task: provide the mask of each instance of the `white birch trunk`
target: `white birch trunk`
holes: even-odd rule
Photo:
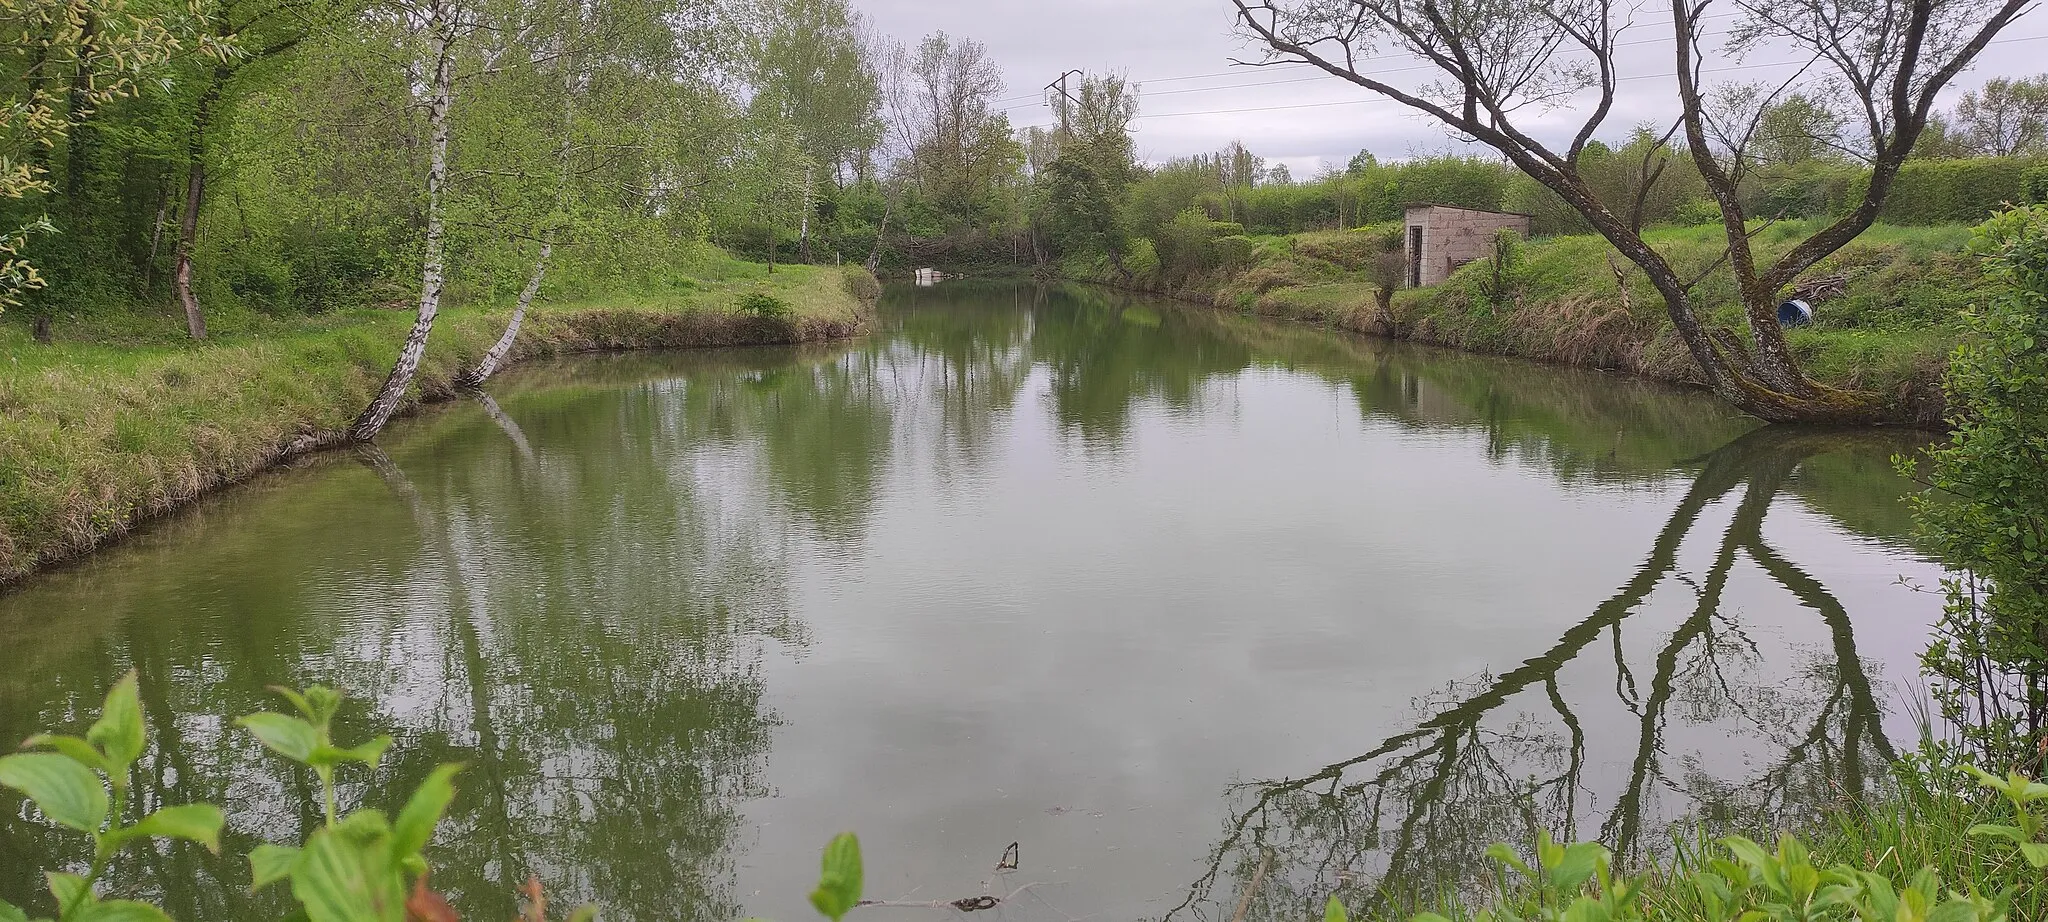
[[[371,441],[381,432],[399,407],[416,374],[436,317],[445,282],[444,201],[447,175],[447,156],[456,34],[455,24],[444,20],[447,8],[436,4],[433,21],[436,32],[436,64],[429,97],[430,155],[426,233],[421,293],[416,319],[394,366],[377,396],[350,427],[351,437],[358,441]]]
[[[519,296],[506,329],[500,338],[473,367],[461,376],[460,383],[469,388],[479,387],[500,367],[511,351],[526,314],[541,285],[552,255],[553,241],[544,236],[537,260],[526,284]]]
[[[463,373],[458,383],[470,388],[480,387],[504,362],[514,345],[523,320],[538,292],[550,263],[554,244],[552,228],[542,230],[540,254],[519,297],[505,331],[474,367]],[[566,204],[572,144],[576,74],[573,69],[565,67],[562,134],[557,147],[558,183],[555,206],[559,209]]]
[[[800,246],[801,260],[807,264],[812,261],[809,234],[809,220],[812,208],[812,189],[813,177],[811,169],[807,164],[800,218]]]

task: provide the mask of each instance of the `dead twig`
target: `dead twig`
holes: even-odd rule
[[[1032,882],[1024,885],[1003,896],[987,894],[950,900],[881,900],[865,899],[856,903],[854,908],[873,907],[908,908],[953,909],[963,912],[971,912],[995,908],[1014,899],[1034,887],[1039,886],[1041,882]]]

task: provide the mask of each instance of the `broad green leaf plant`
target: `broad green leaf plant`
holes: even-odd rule
[[[130,821],[129,793],[132,768],[148,746],[136,676],[131,672],[116,684],[84,737],[38,734],[25,741],[22,748],[29,751],[0,757],[0,785],[24,794],[49,822],[91,837],[94,854],[86,874],[52,870],[45,877],[58,909],[57,922],[155,922],[169,918],[157,907],[131,900],[100,900],[95,889],[112,858],[125,847],[150,838],[190,840],[218,853],[223,819],[219,808],[205,804],[169,806]],[[0,922],[28,922],[26,911],[0,899]]]
[[[285,880],[310,922],[405,922],[407,893],[428,873],[422,852],[455,793],[452,779],[462,766],[448,763],[434,770],[393,819],[369,807],[338,816],[334,777],[338,767],[354,763],[373,771],[393,740],[386,735],[349,748],[335,745],[330,726],[343,698],[337,690],[315,685],[302,692],[284,688],[273,689],[292,704],[300,716],[261,711],[237,721],[275,754],[310,768],[320,782],[326,823],[299,846],[261,844],[248,857],[257,890]]]
[[[325,822],[301,844],[260,844],[247,856],[255,890],[285,883],[300,909],[289,918],[306,922],[440,922],[458,917],[425,886],[428,867],[423,852],[456,792],[453,781],[462,766],[448,763],[433,770],[394,817],[368,807],[341,813],[335,786],[336,770],[351,765],[373,772],[393,740],[384,735],[350,747],[334,742],[331,724],[344,699],[340,691],[315,685],[304,690],[273,688],[297,713],[254,713],[236,721],[273,753],[310,769],[318,779]],[[94,855],[87,872],[51,871],[45,875],[59,912],[54,920],[31,918],[24,909],[0,899],[0,922],[171,922],[159,907],[130,899],[101,899],[96,888],[114,856],[124,847],[149,839],[188,839],[218,854],[224,822],[221,810],[210,804],[169,805],[130,820],[130,775],[148,745],[136,675],[131,672],[116,684],[84,737],[38,733],[23,743],[23,752],[0,757],[0,785],[23,794],[50,823],[92,837]],[[820,880],[810,899],[822,914],[837,922],[861,902],[863,872],[859,841],[849,832],[835,837],[825,849]],[[545,903],[536,880],[530,884],[525,922],[545,922]],[[583,905],[566,916],[567,922],[595,922],[596,908]]]
[[[385,735],[352,747],[337,746],[330,726],[344,696],[332,689],[316,685],[303,691],[274,689],[294,706],[299,716],[268,712],[248,715],[237,722],[274,753],[310,768],[319,780],[326,823],[299,846],[261,844],[248,857],[257,889],[287,880],[307,922],[405,922],[407,895],[422,884],[427,868],[422,852],[455,792],[452,781],[460,765],[444,765],[431,772],[394,819],[370,808],[339,815],[334,779],[338,767],[354,764],[373,770],[392,741]],[[162,909],[134,900],[100,900],[95,888],[113,856],[123,847],[148,838],[186,839],[218,852],[224,816],[216,806],[205,804],[168,806],[129,822],[129,772],[148,746],[134,673],[118,682],[84,738],[40,733],[23,743],[26,752],[0,757],[0,784],[22,793],[52,823],[93,837],[94,857],[86,874],[52,870],[45,875],[59,911],[55,922],[169,922]],[[0,922],[31,922],[24,909],[0,900]]]

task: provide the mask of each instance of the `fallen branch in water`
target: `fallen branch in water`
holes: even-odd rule
[[[875,907],[953,909],[963,913],[992,909],[1014,899],[1034,886],[1039,886],[1038,882],[1028,883],[1001,897],[991,894],[991,882],[986,880],[982,884],[983,894],[951,900],[886,900],[864,899],[854,903],[854,908]],[[1005,850],[994,867],[994,875],[998,879],[1019,867],[1019,843],[1013,842]]]
[[[856,903],[854,908],[871,907],[954,909],[964,913],[996,908],[1005,902],[1009,902],[1033,887],[1039,886],[1039,881],[1023,885],[1003,896],[987,894],[951,900],[930,900],[926,901],[904,900],[885,900],[865,899]]]

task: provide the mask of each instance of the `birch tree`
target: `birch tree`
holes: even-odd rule
[[[416,32],[426,39],[424,92],[429,133],[429,162],[426,180],[425,235],[423,243],[421,281],[415,321],[404,342],[393,368],[375,397],[350,427],[350,436],[357,441],[372,441],[391,420],[415,377],[438,314],[446,283],[445,212],[448,173],[449,111],[453,100],[457,45],[466,28],[461,9],[450,0],[431,0],[424,6],[408,11]]]

